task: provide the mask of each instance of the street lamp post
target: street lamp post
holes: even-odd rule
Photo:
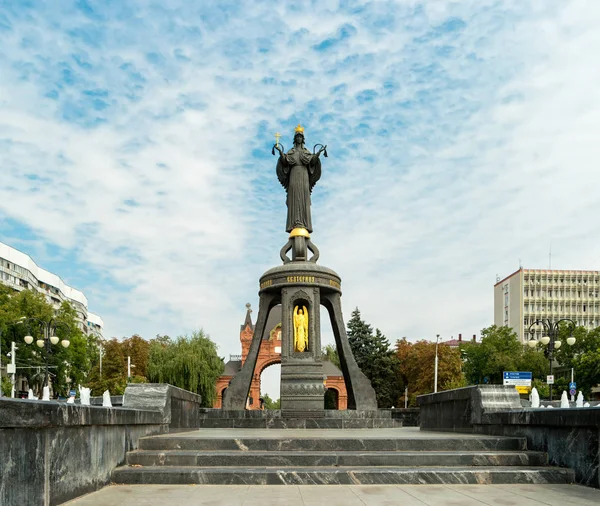
[[[26,319],[23,317],[13,322],[9,322],[5,325],[8,327],[21,324]],[[0,377],[1,379],[2,361],[1,347],[2,341],[2,328],[0,328]],[[14,362],[14,350],[12,345],[11,348],[11,362]],[[13,372],[13,379],[12,381],[13,385],[12,392],[11,396],[14,397],[14,385],[15,375]],[[1,384],[0,385],[0,397],[3,397],[3,394]]]
[[[56,334],[56,329],[61,326],[67,329],[67,334],[71,333],[68,325],[57,321],[53,318],[47,322],[37,318],[28,318],[22,321],[27,324],[30,331],[30,324],[38,325],[38,326],[42,332],[43,338],[36,340],[36,345],[40,348],[44,348],[45,362],[45,373],[44,386],[48,387],[49,377],[49,371],[48,362],[49,356],[52,352],[52,348],[51,345],[57,345],[59,342],[64,348],[68,348],[71,342],[66,338],[61,341],[59,337]],[[25,343],[29,345],[33,343],[34,339],[32,335],[29,333],[24,338]]]
[[[437,393],[438,379],[438,344],[440,336],[441,335],[437,334],[436,337],[435,359],[434,380],[434,393]]]
[[[561,322],[569,322],[570,330],[570,336],[566,340],[568,345],[572,346],[576,341],[572,334],[577,324],[573,320],[566,318],[553,322],[549,319],[542,319],[534,321],[529,327],[529,332],[532,338],[528,341],[528,345],[532,348],[536,347],[539,342],[547,346],[547,350],[548,354],[550,375],[553,376],[553,355],[555,349],[559,349],[562,343],[558,338],[559,337],[560,325]],[[539,341],[534,338],[535,332],[534,325],[542,325],[547,335],[542,336]],[[552,391],[553,385],[550,383],[549,388],[550,401],[552,401]]]

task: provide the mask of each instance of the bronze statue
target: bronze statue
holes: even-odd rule
[[[277,141],[273,148],[272,153],[276,150],[280,153],[276,169],[277,177],[287,193],[286,205],[288,209],[286,227],[286,231],[290,232],[295,229],[304,229],[312,233],[311,209],[311,202],[310,195],[313,188],[321,176],[321,167],[320,154],[324,152],[324,156],[327,157],[326,145],[316,144],[313,151],[317,146],[321,146],[318,152],[312,153],[305,147],[304,128],[299,125],[295,128],[294,145],[286,154],[282,145],[278,142],[279,134],[276,135]]]

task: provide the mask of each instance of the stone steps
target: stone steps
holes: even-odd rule
[[[254,418],[207,418],[199,421],[199,428],[227,428],[231,429],[238,428],[269,429],[356,429],[399,428],[403,426],[402,419],[382,418],[323,418],[319,419],[313,418],[309,419],[281,418],[266,419]]]
[[[312,466],[347,467],[358,466],[434,466],[543,466],[547,464],[547,455],[542,452],[482,452],[392,451],[365,452],[361,451],[324,452],[304,451],[252,451],[248,452],[232,451],[210,451],[206,452],[173,450],[139,450],[127,453],[127,465],[155,466],[238,467],[282,467],[291,466],[295,467]]]
[[[265,438],[233,437],[226,438],[218,437],[179,437],[173,435],[144,438],[139,439],[139,450],[170,450],[215,451],[219,450],[238,451],[313,451],[325,452],[356,451],[513,451],[526,450],[526,438],[505,438],[484,436],[480,439],[476,438],[463,439],[459,438],[376,438],[372,437],[359,439],[334,437],[330,439],[302,437]]]
[[[140,438],[138,450],[127,453],[127,465],[113,470],[112,481],[118,484],[341,484],[498,483],[572,483],[575,477],[570,469],[547,467],[547,453],[526,451],[526,438],[424,433],[415,428],[398,429],[342,430],[210,429]]]
[[[520,467],[428,467],[424,468],[406,467],[271,467],[176,467],[119,467],[113,472],[112,481],[116,484],[234,484],[257,485],[346,484],[512,484],[543,483],[564,484],[574,482],[574,473],[571,469],[547,467],[540,468]]]

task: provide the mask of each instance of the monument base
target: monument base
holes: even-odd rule
[[[280,303],[282,307],[281,393],[281,410],[287,416],[298,417],[300,413],[310,413],[311,419],[322,415],[324,409],[325,377],[322,368],[320,328],[320,305],[328,309],[348,396],[348,409],[377,410],[377,405],[375,393],[368,379],[359,369],[353,356],[346,333],[341,308],[341,279],[333,270],[307,261],[285,263],[269,270],[260,278],[259,309],[253,337],[246,360],[241,370],[235,375],[224,394],[223,409],[228,410],[244,409],[255,369],[261,342],[269,312]],[[308,320],[306,347],[299,351],[294,344],[294,317],[298,309],[306,310]]]

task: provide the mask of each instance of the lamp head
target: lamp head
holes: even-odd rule
[[[45,343],[43,339],[38,339],[36,342],[36,343],[39,348],[43,348]]]
[[[527,342],[529,343],[527,343],[530,348],[535,348],[537,346],[538,342],[537,340],[533,339],[532,339]]]
[[[559,349],[561,347],[562,343],[560,340],[558,340],[554,342],[554,347],[555,349]]]
[[[541,344],[547,345],[550,341],[550,337],[548,336],[544,336],[539,340],[543,343]]]
[[[572,336],[571,336],[567,338],[567,344],[571,346],[575,344],[576,340],[576,338]]]
[[[24,341],[29,345],[32,344],[32,343],[34,339],[31,335],[27,335],[24,337]]]
[[[70,344],[70,341],[66,340],[68,339],[64,339],[61,341],[61,345],[65,348],[68,348]]]
[[[56,336],[54,335],[50,337],[50,340],[53,345],[55,345],[59,342],[59,338]]]

